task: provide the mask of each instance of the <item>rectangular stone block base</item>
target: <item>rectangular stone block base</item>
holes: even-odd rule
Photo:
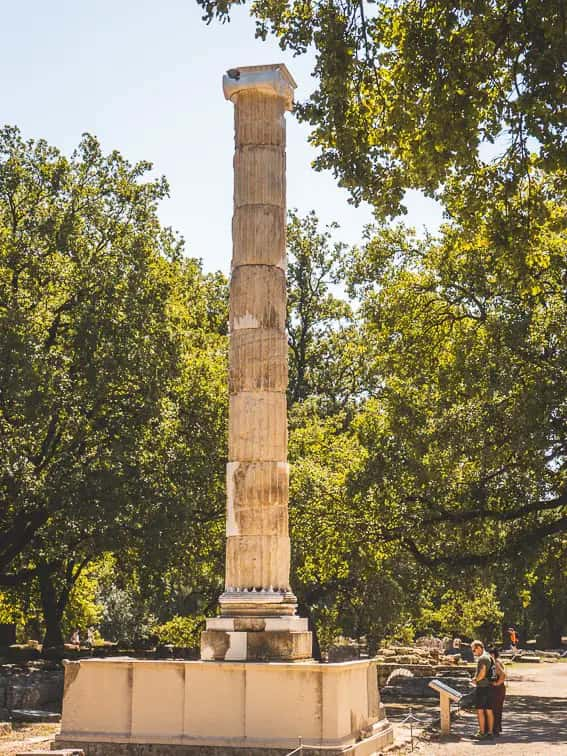
[[[198,754],[244,756],[283,756],[296,747],[301,736],[306,753],[327,755],[347,752],[359,756],[374,756],[392,742],[393,735],[379,700],[375,663],[368,660],[332,664],[304,663],[260,663],[185,661],[151,661],[120,659],[90,659],[66,663],[61,735],[56,738],[56,747],[81,747],[87,756],[151,756]]]
[[[312,635],[307,626],[307,620],[295,616],[266,618],[259,617],[247,618],[212,618],[207,620],[206,629],[201,635],[201,659],[207,661],[257,661],[268,662],[303,661],[312,659]]]
[[[267,632],[227,632],[219,630],[206,630],[201,633],[201,656],[203,660],[231,661],[236,660],[261,661],[300,661],[312,658],[312,635],[310,631],[302,632],[277,631]]]

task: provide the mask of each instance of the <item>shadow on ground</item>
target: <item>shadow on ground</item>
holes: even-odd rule
[[[514,695],[507,698],[505,702],[503,718],[503,731],[501,736],[494,739],[494,742],[502,745],[506,743],[522,745],[536,744],[565,745],[567,754],[567,708],[565,698],[529,696],[520,696]],[[461,713],[452,726],[452,735],[451,740],[472,740],[477,728],[475,714]],[[487,745],[486,742],[472,741],[481,746]]]
[[[565,698],[526,696],[510,696],[505,704],[503,720],[503,738],[519,743],[526,743],[533,742],[555,744],[567,744],[567,707]]]

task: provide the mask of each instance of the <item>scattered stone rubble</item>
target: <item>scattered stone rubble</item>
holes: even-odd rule
[[[383,701],[395,701],[416,698],[432,698],[439,695],[427,686],[432,679],[440,678],[449,685],[463,693],[470,690],[469,680],[475,670],[475,664],[464,662],[458,654],[444,654],[449,645],[449,639],[442,640],[435,638],[419,638],[413,646],[392,645],[380,649],[377,658],[378,683]],[[521,650],[516,652],[511,650],[501,652],[501,658],[506,661],[525,663],[555,662],[562,656],[560,651]]]
[[[458,661],[455,657],[451,656],[446,657],[439,648],[412,646],[388,646],[390,647],[380,649],[376,657],[379,662],[395,662],[399,664],[424,664],[437,665],[442,657],[444,664],[452,664],[456,665]]]
[[[377,667],[379,686],[381,690],[381,696],[384,701],[391,701],[418,698],[433,698],[438,695],[428,685],[432,679],[441,678],[449,685],[462,692],[470,690],[469,681],[475,665],[461,661],[460,657],[455,655],[445,655],[443,640],[432,638],[419,639],[414,646],[399,646],[393,645],[380,649],[377,658],[378,663]]]

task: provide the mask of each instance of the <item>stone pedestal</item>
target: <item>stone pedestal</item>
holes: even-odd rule
[[[198,754],[241,756],[284,756],[297,746],[299,737],[306,747],[305,754],[353,754],[363,756],[379,754],[392,740],[392,732],[379,701],[375,664],[369,660],[326,665],[315,663],[265,663],[161,661],[157,662],[122,659],[92,659],[66,663],[64,701],[61,733],[56,739],[57,747],[81,747],[88,756],[158,756]]]

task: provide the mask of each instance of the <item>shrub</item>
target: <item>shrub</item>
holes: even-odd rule
[[[200,616],[180,616],[178,615],[161,625],[156,626],[152,628],[152,632],[157,636],[161,644],[170,644],[179,647],[185,647],[192,648],[199,647],[200,641],[200,634],[204,626],[204,617]]]

